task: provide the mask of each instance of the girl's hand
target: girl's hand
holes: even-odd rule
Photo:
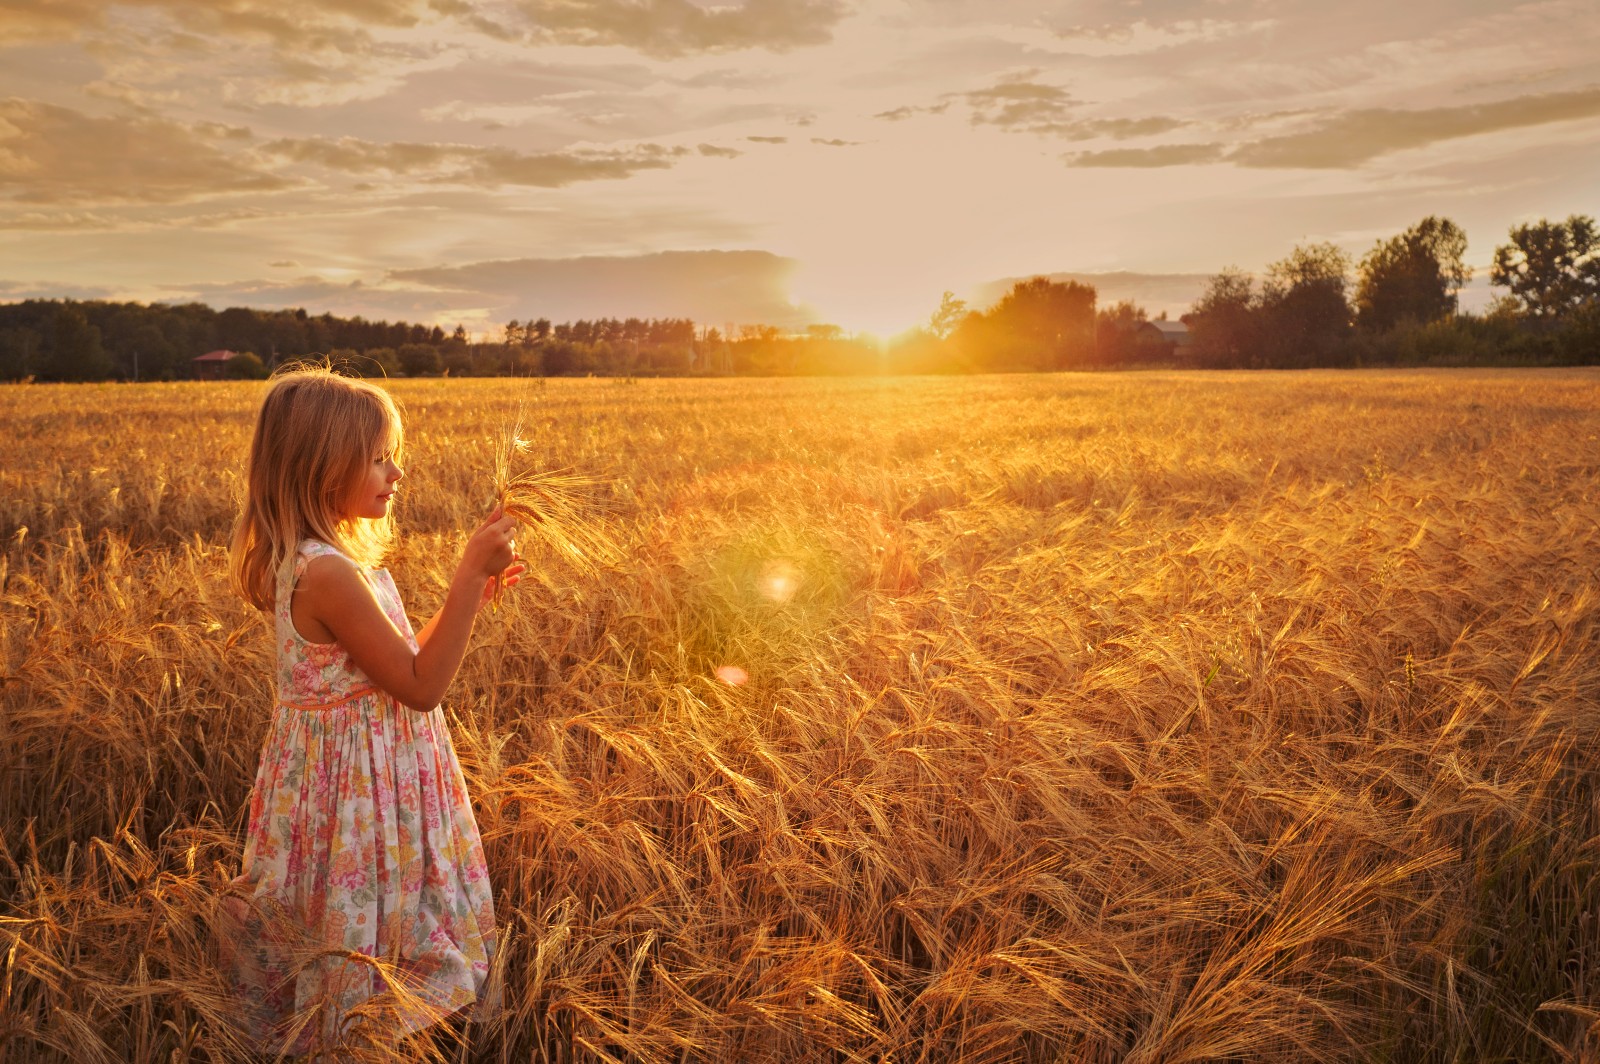
[[[521,575],[526,569],[519,556],[514,559],[512,564],[501,574],[500,586],[504,589],[512,588],[520,582]],[[480,611],[494,599],[496,582],[493,576],[486,579],[478,605]]]
[[[469,538],[458,571],[461,577],[478,581],[488,580],[504,572],[517,560],[513,535],[520,522],[497,509]]]

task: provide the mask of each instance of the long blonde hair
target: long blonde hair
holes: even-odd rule
[[[311,537],[331,544],[365,567],[377,566],[394,535],[391,519],[347,518],[342,507],[369,463],[388,447],[398,463],[402,436],[399,409],[386,391],[366,381],[337,375],[326,365],[298,365],[276,375],[259,411],[249,452],[244,503],[232,539],[229,570],[236,590],[251,604],[265,611],[273,610],[277,569],[304,538]]]

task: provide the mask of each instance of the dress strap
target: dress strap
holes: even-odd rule
[[[319,540],[308,538],[300,541],[292,555],[292,565],[290,571],[290,589],[297,584],[310,560],[316,557],[330,555],[351,560],[343,552],[331,545]]]

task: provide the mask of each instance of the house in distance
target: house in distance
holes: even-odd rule
[[[240,353],[224,349],[218,349],[196,357],[192,361],[194,379],[200,380],[218,380],[225,379],[227,364]]]
[[[1192,343],[1192,336],[1187,325],[1180,321],[1151,320],[1141,323],[1136,332],[1136,340],[1140,346],[1166,357],[1181,357],[1188,354]]]

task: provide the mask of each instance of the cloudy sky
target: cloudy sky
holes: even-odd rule
[[[0,299],[44,295],[286,306],[488,329],[515,316],[688,315],[708,324],[827,321],[887,334],[927,318],[945,289],[980,300],[1005,278],[1057,272],[1096,278],[1104,297],[1134,296],[1154,309],[1181,310],[1209,273],[1232,264],[1256,272],[1303,240],[1334,240],[1354,253],[1434,212],[1467,229],[1470,262],[1483,265],[1514,222],[1600,210],[1600,11],[1593,0],[1350,0],[1336,4],[1281,0],[138,0],[0,0]]]

